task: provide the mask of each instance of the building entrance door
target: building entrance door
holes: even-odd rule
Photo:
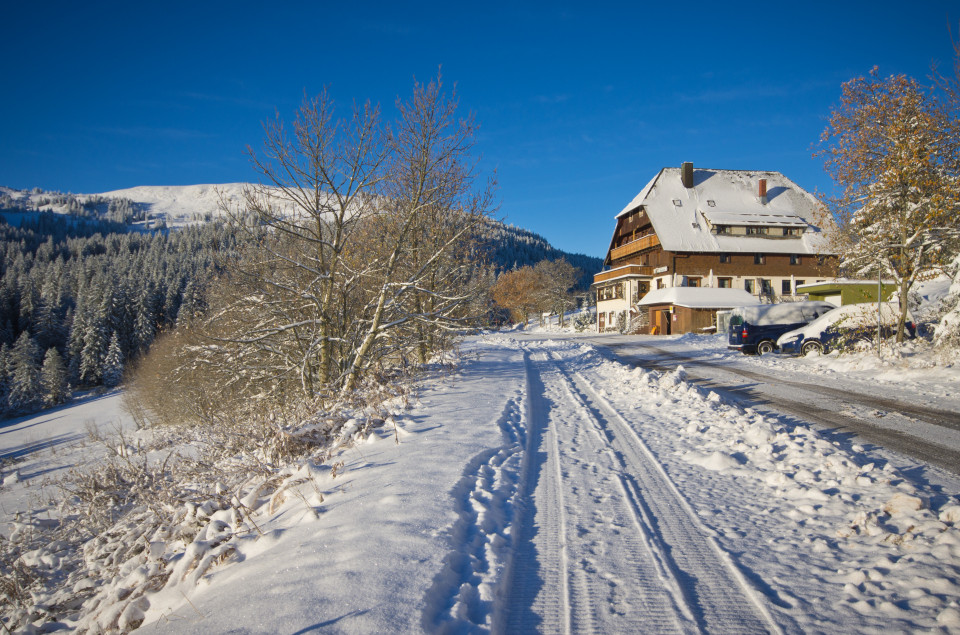
[[[656,322],[658,334],[668,335],[671,334],[671,315],[669,309],[664,309],[656,312]]]

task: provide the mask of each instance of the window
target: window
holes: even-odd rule
[[[798,279],[796,280],[795,281],[795,285],[798,287],[804,284],[805,284],[805,280]]]
[[[803,230],[802,228],[783,228],[783,236],[792,236],[797,237],[802,236]]]
[[[715,229],[716,234],[729,234],[730,232],[730,227],[726,225],[717,225],[716,224]]]
[[[746,227],[746,235],[767,235],[767,227]]]
[[[719,262],[722,263],[730,263],[731,261],[730,254],[728,253],[723,253],[719,254]]]
[[[773,289],[771,281],[768,279],[760,279],[761,293],[765,295],[773,295]]]
[[[801,256],[798,254],[791,254],[790,257],[790,265],[800,265],[801,263]]]
[[[823,266],[825,262],[825,256],[819,255],[817,257],[817,262],[818,266]]]
[[[759,254],[754,254],[754,264],[757,265],[761,265],[765,264],[765,254],[761,254],[757,253]]]
[[[732,288],[732,278],[726,277],[718,278],[718,288]]]
[[[753,294],[755,289],[754,284],[754,280],[750,279],[744,279],[744,289],[749,293]]]
[[[599,289],[598,291],[597,300],[602,301],[616,299],[623,299],[623,287],[622,282]]]
[[[665,288],[665,283],[663,279],[658,279],[657,282],[657,289],[661,289]]]
[[[787,279],[781,281],[781,295],[791,295],[792,290],[791,287],[791,281]]]
[[[687,277],[687,287],[701,287],[701,278],[697,277]]]

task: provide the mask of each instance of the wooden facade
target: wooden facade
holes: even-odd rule
[[[716,325],[716,309],[710,309],[694,308],[666,304],[647,307],[649,314],[650,334],[666,335],[696,332],[710,332]]]
[[[770,302],[802,299],[796,286],[834,279],[838,259],[817,246],[824,244],[821,232],[804,221],[818,205],[813,197],[776,172],[751,173],[735,171],[703,170],[695,173],[691,164],[684,164],[689,178],[684,180],[681,172],[666,167],[618,216],[604,264],[605,270],[595,275],[594,280],[600,331],[615,328],[620,311],[634,318],[643,309],[633,306],[647,291],[677,286],[743,289],[760,300]],[[669,332],[691,332],[711,325],[714,319],[709,310],[675,307],[669,318]],[[663,307],[650,307],[644,327],[665,331]]]

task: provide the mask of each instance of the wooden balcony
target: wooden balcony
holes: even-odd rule
[[[634,265],[627,265],[621,267],[595,274],[594,279],[594,284],[626,276],[652,276],[653,268],[648,266]]]
[[[618,247],[611,249],[610,254],[610,260],[613,261],[639,252],[657,246],[661,244],[656,234],[650,234]]]

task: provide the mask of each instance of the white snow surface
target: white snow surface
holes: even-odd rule
[[[740,289],[701,287],[670,287],[662,289],[655,289],[648,292],[637,304],[644,306],[662,304],[672,304],[678,306],[694,308],[731,308],[742,307],[761,304],[757,298],[744,290]]]
[[[144,207],[149,215],[161,215],[168,219],[169,224],[207,215],[217,216],[221,214],[220,205],[220,197],[229,205],[235,205],[241,202],[244,188],[252,186],[247,183],[229,183],[225,184],[203,184],[184,186],[140,186],[101,193],[99,196],[110,198],[125,198]]]
[[[222,184],[203,184],[180,186],[140,186],[92,194],[75,194],[76,199],[82,203],[97,197],[108,199],[129,199],[153,219],[164,219],[169,226],[178,226],[201,221],[208,217],[222,216],[221,195],[226,204],[232,207],[242,202],[244,189],[253,186],[249,183],[226,183]],[[37,193],[27,190],[16,190],[0,186],[0,191],[19,203],[31,208],[65,214],[66,209],[56,203],[44,203],[45,200],[55,200],[58,193],[45,191]]]
[[[467,340],[459,373],[429,376],[419,384],[418,399],[386,425],[332,459],[339,470],[302,467],[304,477],[283,503],[256,520],[264,536],[251,535],[236,541],[237,556],[203,574],[146,596],[144,630],[170,633],[361,632],[770,632],[799,633],[960,632],[960,478],[932,484],[859,447],[827,440],[814,431],[732,404],[685,381],[682,367],[666,374],[629,367],[575,338],[538,341],[502,333]],[[43,446],[47,438],[71,440],[85,421],[121,418],[115,396],[12,423],[0,421],[0,454],[18,450],[24,462],[5,468],[0,493],[4,521],[41,480],[37,471],[66,462]],[[768,360],[771,372],[792,372],[788,364],[821,365],[817,373],[845,368],[837,359]],[[914,397],[924,372],[880,379]],[[687,336],[673,340],[720,353],[720,338]],[[866,363],[844,371],[884,375]],[[946,391],[957,386],[955,373],[939,384]],[[21,480],[5,479],[19,465]]]
[[[129,433],[134,426],[122,409],[120,392],[113,391],[100,395],[92,394],[78,397],[71,405],[50,409],[34,415],[0,420],[0,498],[0,535],[8,535],[7,528],[2,525],[20,513],[25,512],[61,495],[55,481],[71,469],[79,469],[99,459],[109,451],[102,444],[91,440],[90,431],[95,430],[101,437],[116,438],[118,431]]]

